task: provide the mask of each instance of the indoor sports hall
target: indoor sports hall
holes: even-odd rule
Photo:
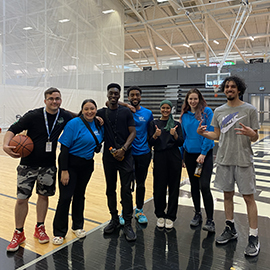
[[[270,229],[270,82],[270,21],[269,14],[270,0],[89,0],[1,0],[0,5],[0,51],[1,55],[0,84],[0,198],[1,219],[0,224],[0,270],[21,269],[184,269],[264,270],[269,269]],[[202,230],[202,225],[194,228],[189,225],[194,215],[189,179],[186,170],[182,169],[177,218],[172,229],[161,229],[156,226],[157,219],[154,213],[153,190],[153,161],[149,166],[147,175],[144,211],[148,219],[148,224],[143,226],[133,218],[132,225],[137,235],[137,241],[127,242],[122,227],[110,235],[102,234],[111,217],[107,206],[106,185],[102,161],[102,153],[95,154],[94,161],[95,170],[87,187],[85,196],[84,227],[87,237],[79,239],[69,230],[61,246],[53,245],[53,221],[59,196],[58,185],[54,196],[50,197],[48,211],[45,222],[46,230],[51,242],[41,245],[33,235],[36,222],[36,207],[37,195],[34,191],[29,201],[29,209],[24,228],[26,239],[16,252],[7,252],[6,248],[10,242],[15,228],[14,209],[17,197],[17,167],[20,161],[7,155],[3,150],[3,139],[9,127],[29,110],[44,107],[44,91],[50,87],[55,87],[61,90],[63,101],[61,107],[78,114],[83,100],[90,98],[95,100],[99,108],[104,107],[107,100],[107,84],[115,82],[121,85],[121,100],[128,102],[126,91],[129,86],[136,85],[142,89],[142,105],[152,111],[155,119],[160,117],[159,103],[166,98],[173,104],[173,116],[178,122],[185,95],[190,89],[197,88],[202,92],[208,105],[213,111],[228,100],[218,87],[226,77],[234,74],[244,79],[248,87],[242,100],[256,107],[260,124],[259,139],[252,143],[257,186],[255,198],[258,209],[258,223],[261,251],[256,257],[246,257],[243,252],[247,244],[248,224],[246,204],[236,187],[234,199],[234,217],[239,238],[224,245],[216,245],[215,238],[223,231],[225,222],[223,192],[214,187],[216,168],[215,162],[210,185],[214,201],[214,219],[217,233],[210,233]],[[121,212],[120,184],[118,180],[117,187],[117,211]],[[218,141],[215,141],[214,159],[218,150]],[[202,204],[203,222],[207,218]],[[69,219],[71,225],[71,211]]]

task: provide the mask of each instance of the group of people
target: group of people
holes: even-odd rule
[[[143,210],[145,191],[145,182],[153,150],[154,204],[158,227],[171,229],[177,216],[180,183],[182,167],[186,167],[191,186],[191,192],[195,213],[189,225],[196,226],[202,223],[201,198],[202,194],[206,215],[206,221],[203,229],[210,232],[215,232],[215,224],[213,220],[214,206],[210,186],[213,164],[213,154],[214,140],[219,140],[219,147],[216,159],[217,167],[215,186],[224,192],[224,202],[226,221],[226,227],[222,234],[215,239],[217,243],[223,244],[238,237],[234,223],[233,208],[234,185],[236,183],[246,203],[249,223],[249,238],[245,254],[249,256],[256,256],[260,248],[258,236],[257,211],[254,195],[256,191],[254,166],[253,165],[251,143],[257,140],[259,126],[256,108],[241,100],[246,88],[244,81],[236,76],[230,76],[225,79],[220,87],[227,97],[227,103],[217,108],[214,112],[208,107],[204,98],[198,89],[191,89],[185,97],[179,121],[174,120],[172,114],[172,103],[168,100],[163,100],[160,104],[161,118],[154,120],[151,111],[140,105],[142,90],[136,86],[129,87],[127,93],[130,104],[126,104],[119,101],[121,90],[120,84],[112,83],[107,86],[107,107],[98,110],[94,100],[88,99],[83,101],[79,115],[75,115],[61,108],[61,92],[53,87],[45,91],[45,107],[29,111],[9,128],[4,138],[3,148],[6,153],[15,158],[20,156],[13,152],[9,142],[15,135],[25,130],[34,143],[34,151],[27,157],[22,158],[17,170],[17,200],[15,208],[15,229],[13,238],[7,248],[8,251],[16,251],[25,240],[23,229],[28,210],[28,201],[31,196],[35,181],[38,197],[36,209],[37,213],[37,223],[35,228],[34,237],[38,238],[40,243],[46,243],[50,240],[46,233],[44,223],[48,207],[48,196],[54,195],[56,178],[56,154],[57,140],[61,143],[58,168],[59,198],[53,224],[53,244],[58,245],[62,244],[67,233],[69,208],[72,199],[72,231],[79,238],[85,237],[84,222],[84,213],[85,190],[94,169],[94,154],[100,150],[100,144],[104,141],[102,161],[105,175],[107,202],[112,219],[104,229],[104,234],[111,234],[122,225],[125,236],[129,242],[137,239],[131,224],[133,213],[132,190],[136,181],[136,202],[135,217],[140,224],[149,222]],[[117,171],[120,175],[122,212],[118,216],[116,193]],[[200,176],[194,174],[197,166],[200,166]]]

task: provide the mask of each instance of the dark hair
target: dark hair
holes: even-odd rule
[[[243,79],[237,76],[233,75],[233,76],[226,77],[225,79],[220,86],[221,91],[224,92],[224,90],[226,82],[230,82],[231,81],[235,82],[235,83],[237,86],[239,92],[240,90],[239,97],[243,96],[247,87]]]
[[[121,89],[121,86],[119,84],[115,83],[110,83],[107,87],[107,91],[112,88],[117,88],[119,91],[120,93]]]
[[[140,87],[136,86],[132,86],[128,88],[127,91],[127,96],[129,96],[130,91],[134,90],[138,90],[140,93],[141,95],[142,93],[142,89],[141,91]]]
[[[52,93],[57,92],[61,95],[60,89],[59,91],[57,88],[51,87],[45,91],[44,94],[45,100],[47,96],[47,95],[51,95]]]
[[[207,104],[203,96],[200,91],[196,88],[193,89],[189,90],[187,93],[183,104],[182,107],[180,118],[180,123],[181,121],[182,115],[188,111],[192,109],[191,108],[188,102],[188,97],[189,99],[190,94],[194,93],[198,95],[199,101],[199,102],[196,109],[195,114],[195,118],[201,121],[202,115],[204,112],[204,110],[207,105]]]
[[[81,107],[81,109],[79,113],[78,112],[78,116],[79,118],[82,114],[82,111],[85,104],[90,102],[91,103],[97,108],[97,106],[96,102],[92,99],[86,99],[82,102]],[[94,118],[94,122],[97,129],[100,130],[101,127],[100,122],[96,119],[96,115]]]

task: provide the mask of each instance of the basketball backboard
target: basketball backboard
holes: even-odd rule
[[[230,76],[232,74],[228,73],[207,73],[209,74],[205,74],[205,87],[208,88],[212,88],[217,85],[220,85],[226,77]]]

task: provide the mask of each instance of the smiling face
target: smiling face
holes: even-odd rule
[[[199,98],[198,94],[194,93],[192,93],[188,96],[188,100],[187,101],[190,107],[192,112],[195,112],[197,107],[199,103]]]
[[[46,106],[46,111],[51,114],[53,114],[57,113],[58,110],[61,105],[62,102],[61,95],[59,92],[54,92],[51,94],[47,94],[45,99],[44,102]]]
[[[97,109],[93,103],[89,102],[88,102],[86,103],[85,103],[82,109],[82,114],[86,121],[90,122],[94,121],[93,120],[96,115],[97,111]]]
[[[116,106],[118,103],[118,101],[120,97],[120,92],[118,88],[112,88],[108,89],[107,93],[107,97],[110,105],[112,106]]]
[[[138,107],[141,101],[141,96],[140,91],[136,90],[131,90],[129,93],[128,99],[132,106],[134,106],[136,108]]]
[[[168,104],[164,104],[160,107],[160,111],[162,115],[161,119],[163,120],[167,120],[168,119],[170,114],[171,114],[171,108]]]
[[[224,93],[229,101],[236,100],[234,99],[239,99],[239,95],[240,91],[238,91],[238,88],[235,82],[233,81],[227,81],[225,84],[224,89]]]

